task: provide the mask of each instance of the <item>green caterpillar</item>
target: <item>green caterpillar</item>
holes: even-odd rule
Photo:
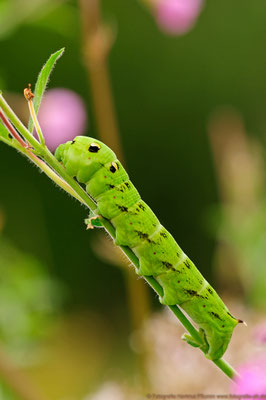
[[[234,327],[241,321],[232,316],[216,292],[203,277],[196,267],[181,249],[168,231],[162,226],[153,212],[141,198],[138,192],[129,179],[128,175],[112,150],[100,141],[87,137],[78,136],[73,140],[59,146],[56,151],[55,156],[65,167],[68,174],[72,177],[76,177],[79,182],[85,184],[87,192],[97,202],[97,214],[111,221],[116,231],[115,244],[129,246],[139,259],[139,268],[136,272],[142,276],[153,276],[162,286],[164,294],[160,299],[161,303],[167,305],[180,305],[198,326],[206,344],[206,356],[213,360],[221,358],[225,351],[230,341]],[[191,344],[197,346],[191,337],[186,335],[185,339]]]

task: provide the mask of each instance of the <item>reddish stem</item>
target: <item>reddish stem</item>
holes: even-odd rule
[[[10,133],[22,146],[26,148],[28,147],[27,143],[23,140],[14,128],[13,126],[6,117],[2,111],[1,109],[0,111],[0,117],[3,122],[3,123],[6,127]]]
[[[30,145],[21,138],[16,131],[13,126],[9,121],[4,114],[0,108],[0,117],[2,120],[4,124],[12,136],[25,148],[27,153],[31,159],[35,160],[35,161],[39,166],[43,164],[43,165],[47,165],[33,153],[29,150],[31,149]]]

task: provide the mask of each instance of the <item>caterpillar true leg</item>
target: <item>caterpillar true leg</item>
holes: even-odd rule
[[[92,229],[94,229],[96,227],[103,227],[100,220],[101,220],[102,216],[98,215],[96,216],[92,216],[85,220],[86,228],[87,230]]]

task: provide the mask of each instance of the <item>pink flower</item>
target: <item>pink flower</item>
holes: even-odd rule
[[[264,357],[259,358],[241,366],[238,370],[240,377],[236,379],[236,381],[232,385],[231,390],[233,394],[240,395],[255,395],[266,394],[266,356],[264,353]],[[241,398],[245,400],[245,396]]]
[[[171,34],[181,35],[187,32],[193,27],[202,8],[204,0],[157,0],[155,7],[155,17],[160,28],[166,33]]]
[[[80,96],[71,90],[61,88],[59,89],[50,89],[45,95],[39,109],[38,116],[39,122],[43,132],[47,147],[54,152],[58,145],[74,138],[75,136],[84,134],[87,126],[87,115],[85,106]]]
[[[262,322],[264,323],[261,323],[256,326],[255,327],[253,331],[253,337],[255,341],[259,344],[266,344],[266,322]]]

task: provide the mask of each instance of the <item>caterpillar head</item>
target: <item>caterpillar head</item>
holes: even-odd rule
[[[77,176],[77,179],[81,182],[86,183],[95,172],[102,166],[108,163],[112,163],[116,160],[116,156],[110,148],[103,143],[93,138],[82,136],[77,136],[73,141],[69,141],[64,144],[62,144],[56,149],[55,156],[65,167],[69,176]]]
[[[64,158],[72,152],[76,153],[77,152],[83,152],[89,151],[91,159],[98,159],[100,154],[102,155],[104,151],[99,150],[106,150],[106,149],[110,150],[106,145],[97,140],[93,138],[82,136],[77,136],[74,140],[66,142],[66,143],[59,145],[55,152],[55,157],[60,161],[64,163]]]

